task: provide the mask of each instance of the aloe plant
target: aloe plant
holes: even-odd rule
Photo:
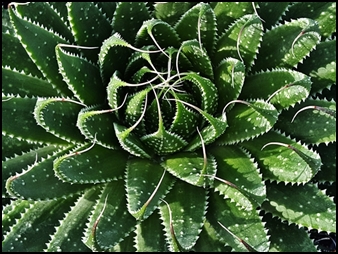
[[[314,230],[335,233],[336,209],[331,186],[335,183],[336,108],[335,93],[336,71],[336,6],[334,2],[302,3],[154,3],[133,2],[111,3],[42,2],[25,4],[11,4],[7,10],[2,9],[2,187],[3,213],[2,217],[3,251],[268,251],[316,251],[308,232]]]

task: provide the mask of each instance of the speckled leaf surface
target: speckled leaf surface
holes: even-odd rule
[[[34,201],[23,200],[17,199],[18,200],[13,200],[8,203],[9,204],[3,205],[2,212],[2,240],[3,242],[4,238],[9,232],[16,222],[16,220],[20,219],[22,215],[30,206],[30,205],[34,203]]]
[[[77,148],[77,149],[61,157],[57,158],[54,162],[55,175],[62,180],[73,184],[78,183],[82,184],[87,183],[109,182],[122,177],[127,162],[128,154],[121,150],[111,150],[97,145],[93,146],[89,143]],[[100,170],[94,170],[99,166]]]
[[[201,188],[191,185],[186,185],[181,181],[177,181],[174,187],[164,200],[167,202],[168,206],[163,201],[160,206],[160,213],[161,219],[165,228],[165,235],[169,245],[169,250],[174,251],[189,249],[196,243],[199,234],[203,225],[203,223],[207,206],[207,191]]]
[[[269,230],[270,241],[270,245],[269,252],[292,252],[297,251],[301,252],[304,251],[313,252],[317,252],[317,251],[311,240],[306,232],[301,228],[294,224],[288,224],[280,220],[276,217],[272,218],[271,214],[266,214],[263,219],[266,221],[266,226]],[[297,242],[293,241],[297,238]]]
[[[308,2],[310,3],[302,2],[292,4],[286,14],[286,18],[302,18],[304,13],[309,13],[308,17],[313,19],[317,21],[320,29],[321,34],[326,37],[330,37],[332,33],[336,32],[336,2]],[[301,12],[298,10],[302,10]]]
[[[11,229],[11,231],[4,236],[4,240],[2,244],[2,250],[8,252],[33,252],[41,250],[46,247],[45,243],[49,240],[50,235],[55,231],[54,227],[58,225],[62,215],[70,208],[68,207],[74,203],[74,199],[57,199],[59,200],[41,201],[36,201],[31,203],[28,208],[21,212],[20,217],[15,225]],[[32,237],[36,240],[31,241]]]
[[[236,20],[247,14],[249,14],[253,13],[253,7],[252,3],[248,2],[211,2],[211,5],[215,13],[217,20],[217,25],[218,31],[220,34],[224,32],[225,29]]]
[[[239,206],[244,209],[251,210],[260,205],[266,199],[266,189],[262,181],[262,176],[257,165],[250,156],[250,155],[237,147],[233,146],[218,147],[214,146],[210,151],[216,159],[217,165],[217,179],[215,179],[214,184],[215,189],[222,194],[225,198],[229,198]]]
[[[83,136],[76,126],[78,112],[83,108],[83,106],[73,102],[63,98],[56,98],[54,99],[38,99],[36,105],[34,109],[34,117],[37,123],[41,126],[48,132],[52,134],[61,139],[71,142],[71,141],[80,142],[85,141]]]
[[[140,29],[137,33],[136,38],[136,46],[140,47],[151,44],[156,41],[156,46],[160,49],[165,49],[171,46],[177,48],[180,44],[180,39],[177,34],[173,27],[172,27],[167,23],[161,20],[152,19],[144,22]]]
[[[268,101],[275,106],[278,110],[285,109],[295,105],[296,103],[305,100],[309,96],[312,82],[311,82],[310,78],[302,73],[281,68],[270,71],[262,72],[250,76],[245,79],[245,84],[241,94],[241,98],[245,99],[250,98],[262,98]],[[263,85],[264,89],[260,89]]]
[[[221,36],[217,41],[216,50],[213,61],[217,63],[221,62],[224,58],[232,57],[241,60],[245,65],[248,70],[253,63],[253,61],[256,56],[260,43],[263,34],[262,29],[263,31],[262,23],[257,15],[245,15],[232,24]]]
[[[58,94],[53,88],[51,84],[45,80],[39,78],[31,75],[28,73],[14,69],[13,70],[8,67],[2,67],[2,92],[6,94],[17,94],[23,97],[27,96],[31,97],[36,96],[44,97],[53,96],[57,96]]]
[[[59,251],[130,252],[187,251],[192,252],[292,251],[334,250],[336,177],[336,60],[335,37],[336,3],[190,2],[37,2],[33,3],[10,3],[2,12],[2,154],[3,250],[24,252]],[[323,249],[324,242],[330,244],[330,248]],[[330,234],[326,237],[320,230],[325,230]]]
[[[249,141],[242,143],[242,146],[249,150],[256,159],[263,175],[263,178],[272,180],[295,183],[306,183],[318,172],[321,166],[321,160],[319,154],[290,138],[285,136],[278,132],[273,131],[256,138],[255,143]],[[271,142],[276,142],[285,144],[290,147],[281,146],[280,144],[271,143],[271,145],[265,146]]]
[[[19,155],[14,155],[14,157],[8,158],[2,162],[2,196],[8,196],[8,193],[6,193],[5,184],[6,186],[6,181],[9,177],[14,176],[18,169],[25,170],[26,170],[27,166],[28,165],[32,165],[36,163],[46,157],[53,154],[53,152],[57,151],[59,149],[57,146],[53,145],[44,145],[44,146],[21,154]]]
[[[218,107],[218,112],[222,111],[225,106],[229,102],[238,98],[239,94],[241,94],[245,78],[245,65],[237,59],[233,58],[227,58],[222,60],[215,70],[215,84],[219,93],[223,96],[219,96]]]
[[[232,248],[220,240],[219,235],[216,231],[215,229],[210,223],[208,219],[206,219],[203,226],[200,236],[197,241],[195,246],[194,246],[193,250],[197,252],[208,252],[206,251],[212,250],[215,252],[230,252]]]
[[[7,31],[2,33],[2,67],[8,67],[11,69],[15,69],[19,71],[23,71],[39,78],[44,79],[42,74],[29,56],[17,37],[12,36],[14,35],[9,34],[8,29]],[[16,54],[6,54],[6,49],[11,48]]]
[[[335,232],[335,205],[332,199],[326,196],[322,191],[318,190],[314,184],[308,184],[295,186],[292,191],[283,183],[275,184],[277,183],[269,183],[267,186],[267,196],[270,200],[263,203],[262,208],[270,212],[274,215],[277,215],[284,220],[286,220],[290,223],[294,223],[300,227],[304,226],[310,228],[316,228],[320,231]],[[294,202],[287,202],[288,197]],[[323,202],[315,202],[319,200],[326,200]],[[309,212],[303,213],[304,209]]]
[[[296,138],[301,139],[305,142],[315,144],[334,142],[336,141],[336,101],[329,101],[314,99],[309,99],[282,113],[276,124],[277,127]],[[313,127],[316,123],[316,128]],[[303,109],[307,110],[299,111]],[[306,107],[311,107],[307,109]]]
[[[268,103],[263,100],[258,100],[254,101],[247,102],[239,101],[233,101],[237,102],[231,110],[226,115],[227,122],[229,126],[216,142],[219,144],[234,144],[245,140],[249,140],[266,132],[270,130],[277,120],[278,112],[274,106],[270,103]]]
[[[149,218],[141,223],[137,224],[136,229],[136,236],[134,241],[135,243],[136,251],[141,252],[156,252],[160,251],[164,252],[168,252],[168,248],[166,242],[165,236],[163,234],[164,227],[161,223],[160,216],[158,211],[154,211],[149,217]]]
[[[321,92],[325,88],[336,82],[336,57],[335,59],[336,53],[336,40],[331,40],[327,41],[321,42],[317,45],[316,49],[311,52],[309,57],[305,59],[303,63],[299,65],[299,70],[304,73],[310,76],[313,83],[311,89],[311,93]]]
[[[215,44],[216,34],[216,17],[209,4],[205,3],[199,3],[193,7],[182,16],[175,26],[175,29],[179,35],[182,41],[192,40],[197,39],[200,47],[204,47],[209,54],[213,52]]]
[[[43,24],[47,31],[51,29],[55,32],[59,34],[68,40],[73,42],[73,35],[69,26],[68,20],[62,17],[57,9],[52,3],[44,2],[31,2],[23,5],[19,4],[16,7],[17,12],[21,15],[26,19],[32,22]],[[39,15],[34,15],[34,13],[39,13]]]
[[[84,228],[87,221],[86,220],[92,207],[95,203],[95,201],[98,196],[99,192],[98,188],[93,187],[84,192],[76,201],[74,205],[72,206],[70,211],[64,214],[64,218],[60,221],[60,225],[54,229],[56,229],[55,233],[51,236],[51,240],[47,244],[46,252],[62,252],[66,250],[68,251],[81,252],[86,252],[90,250],[79,238],[75,242],[70,240],[76,235],[82,234]]]
[[[70,2],[66,4],[68,13],[70,25],[76,42],[78,45],[83,46],[100,47],[102,41],[110,36],[113,29],[109,21],[104,14],[97,4],[88,2],[84,3],[74,2]],[[89,59],[96,63],[98,58],[98,49],[90,51],[85,50],[81,52]],[[76,22],[77,20],[81,20],[81,22]]]
[[[77,126],[80,130],[83,135],[87,138],[93,140],[95,139],[97,143],[104,147],[113,149],[117,149],[119,146],[118,140],[117,140],[113,126],[110,123],[115,121],[117,119],[111,114],[113,110],[105,110],[98,106],[93,106],[95,107],[90,107],[84,108],[79,112],[77,122]],[[98,128],[101,131],[97,132]]]
[[[60,72],[62,75],[65,82],[67,83],[68,87],[73,93],[79,101],[87,105],[100,104],[105,100],[105,93],[106,89],[100,81],[100,74],[99,69],[97,65],[90,62],[85,58],[83,58],[77,55],[71,54],[64,49],[62,45],[57,45],[55,50],[56,52],[57,60]],[[93,90],[96,93],[89,92]],[[88,52],[92,49],[87,49]],[[80,75],[81,79],[78,78]]]
[[[133,215],[137,219],[144,220],[153,213],[161,199],[163,199],[172,187],[175,181],[173,177],[168,173],[164,169],[161,165],[156,162],[152,162],[148,160],[140,158],[135,158],[128,160],[126,175],[126,185],[128,209],[129,213]]]
[[[141,26],[143,22],[150,19],[150,15],[144,2],[121,2],[117,4],[112,23],[114,30],[120,34],[127,42],[132,43],[134,42],[135,36],[136,33]]]
[[[58,153],[45,159],[38,163],[34,164],[27,169],[21,173],[11,177],[7,180],[6,184],[6,188],[8,192],[12,195],[18,196],[24,199],[43,200],[54,199],[62,197],[73,196],[77,192],[83,191],[89,185],[73,184],[63,182],[57,178],[54,174],[53,167],[53,162],[58,156],[62,155],[66,151],[62,151]],[[48,186],[48,189],[45,187]]]
[[[171,25],[175,25],[178,19],[194,5],[196,3],[190,2],[156,2],[154,6],[154,13],[155,17],[164,21]]]
[[[214,192],[210,194],[209,202],[212,207],[214,212],[211,214],[207,214],[207,218],[210,220],[210,224],[214,226],[218,234],[219,239],[225,244],[232,247],[232,251],[245,252],[252,249],[247,249],[243,242],[238,240],[238,237],[244,241],[254,250],[263,252],[268,250],[269,244],[267,235],[257,211],[255,209],[249,211],[242,209],[228,199],[223,199],[218,193]],[[227,228],[232,234],[231,234],[220,225],[222,225]]]
[[[199,43],[195,38],[194,40],[190,40],[184,41],[181,45],[180,49],[182,52],[191,63],[193,67],[193,69],[195,69],[197,73],[201,73],[202,76],[206,76],[208,78],[213,78],[213,69],[212,67],[210,58],[207,53],[203,47],[200,47]]]
[[[167,156],[165,160],[163,161],[161,165],[172,174],[180,179],[189,183],[196,186],[205,186],[212,183],[213,181],[206,178],[202,175],[208,175],[214,176],[216,172],[216,163],[213,157],[206,158],[196,153],[181,152],[174,155]]]
[[[103,188],[103,190],[92,213],[90,221],[87,230],[85,242],[88,247],[100,250],[107,250],[123,240],[135,227],[135,218],[125,210],[126,205],[124,184],[124,180],[118,180],[106,184]]]
[[[6,97],[2,103],[2,132],[7,135],[11,136],[15,136],[19,138],[23,138],[32,141],[39,141],[48,142],[65,143],[64,141],[60,140],[50,133],[46,132],[41,126],[37,125],[33,115],[34,109],[37,99],[33,98],[10,97]]]
[[[39,69],[47,79],[59,92],[66,96],[70,96],[71,94],[70,90],[67,88],[66,83],[62,79],[61,75],[59,74],[55,54],[53,53],[55,46],[59,43],[67,43],[67,40],[54,33],[53,31],[49,31],[38,25],[30,22],[25,19],[19,18],[12,9],[10,13],[16,32],[21,34],[20,38],[20,42],[24,45],[27,52],[30,57]],[[40,39],[36,41],[37,36]]]
[[[319,42],[321,38],[318,25],[314,20],[306,18],[299,18],[299,19],[276,26],[263,35],[262,42],[260,50],[265,52],[264,57],[258,56],[253,69],[255,71],[278,67],[286,67],[290,68],[294,67],[310,53],[316,46]],[[277,40],[281,41],[277,45],[271,42]]]

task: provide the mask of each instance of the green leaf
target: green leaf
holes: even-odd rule
[[[2,244],[2,250],[5,252],[41,252],[45,249],[47,240],[48,242],[50,235],[55,231],[54,227],[58,225],[62,215],[70,208],[68,207],[74,203],[74,197],[69,199],[62,199],[47,201],[36,201],[33,203],[30,202],[29,208],[19,212],[20,213],[20,217],[13,226],[8,234],[5,235]],[[20,210],[15,209],[15,213]]]
[[[116,123],[114,123],[114,127],[116,135],[122,148],[126,150],[128,152],[135,156],[145,158],[151,158],[151,156],[148,151],[148,150],[140,140],[134,133],[131,133],[132,129],[133,128],[127,128],[123,126]]]
[[[109,249],[109,252],[136,252],[135,243],[136,234],[135,231],[133,231],[120,242],[113,247]]]
[[[28,169],[19,174],[16,175],[9,178],[6,183],[6,189],[10,194],[23,199],[44,200],[72,196],[76,193],[81,191],[88,187],[88,185],[82,184],[74,184],[66,183],[61,181],[54,175],[53,164],[54,159],[58,158],[68,151],[68,149],[65,149],[43,160],[28,167]]]
[[[146,109],[147,103],[147,94],[150,90],[143,90],[140,92],[140,96],[141,97],[137,98],[140,103],[140,108],[137,110],[143,110],[143,112],[136,123],[132,126],[128,128],[124,126],[114,122],[114,126],[115,132],[119,142],[123,149],[124,149],[135,156],[139,157],[150,158],[152,157],[149,154],[148,150],[145,146],[140,140],[138,136],[132,132],[139,124],[141,120],[142,120]],[[141,108],[143,103],[143,99],[144,101],[143,109]],[[110,96],[109,93],[108,96]]]
[[[279,110],[286,109],[291,106],[293,107],[296,103],[305,100],[309,96],[311,87],[311,81],[309,77],[300,72],[280,68],[270,71],[262,72],[246,77],[241,96],[241,98],[246,99],[252,98],[263,99],[268,101],[272,104]]]
[[[283,219],[289,221],[289,223],[294,223],[300,227],[306,227],[310,229],[314,228],[322,231],[335,232],[336,228],[335,224],[336,220],[336,206],[331,198],[327,196],[314,185],[310,184],[295,186],[286,185],[282,183],[277,184],[275,183],[266,184],[267,188],[267,196],[268,200],[262,204],[262,208]]]
[[[83,142],[84,138],[83,136],[76,126],[77,118],[79,112],[84,105],[78,102],[67,99],[61,98],[53,98],[49,99],[38,99],[34,111],[34,117],[38,125],[42,126],[45,130],[53,134],[57,137],[70,142],[74,141],[79,142]]]
[[[266,189],[257,165],[250,156],[250,155],[239,148],[235,146],[226,146],[218,147],[214,146],[210,149],[210,153],[215,157],[217,164],[217,172],[214,184],[214,188],[224,196],[224,198],[230,198],[239,206],[247,210],[251,210],[260,205],[266,199]],[[225,184],[224,180],[229,184]]]
[[[163,232],[163,227],[161,224],[160,217],[158,212],[153,212],[144,222],[136,224],[136,236],[134,239],[133,243],[136,247],[136,252],[168,252],[167,246]]]
[[[112,150],[96,145],[92,145],[86,144],[78,148],[74,151],[56,159],[54,162],[55,175],[65,182],[76,183],[99,183],[112,181],[122,177],[126,166],[128,155],[124,150]]]
[[[179,100],[175,101],[176,108],[175,115],[173,118],[169,131],[187,139],[192,135],[195,133],[195,128],[198,123],[199,117],[199,115],[185,106],[184,103],[180,102]],[[179,98],[183,101],[187,101],[186,100],[188,96],[180,94],[174,94],[175,97]]]
[[[6,147],[6,149],[2,151],[2,161],[4,161],[8,158],[17,156],[17,151],[19,151],[22,153],[28,152],[32,150],[32,149],[36,149],[42,146],[42,144],[38,144],[37,142],[33,142],[25,139],[17,139],[3,133],[2,134],[2,147]]]
[[[218,93],[216,86],[207,78],[205,78],[193,72],[188,72],[183,78],[182,76],[182,80],[187,80],[191,82],[198,88],[199,92],[198,98],[199,97],[200,97],[201,103],[201,109],[207,113],[211,114],[215,113],[217,107]]]
[[[66,47],[69,45],[57,45],[55,49],[60,72],[63,76],[63,80],[67,83],[69,89],[73,92],[75,97],[81,102],[87,105],[99,104],[103,102],[105,98],[106,94],[106,89],[101,82],[100,72],[98,67],[90,62],[84,58],[78,56],[65,51],[62,47]],[[91,92],[95,90],[95,93]],[[72,47],[71,45],[68,46]]]
[[[174,178],[170,174],[166,173],[163,167],[156,162],[153,162],[147,159],[139,158],[129,158],[127,165],[126,176],[127,205],[129,213],[139,220],[145,220],[153,213],[161,199],[168,193],[174,183]]]
[[[145,21],[137,33],[136,38],[136,46],[141,47],[147,45],[156,45],[160,49],[165,49],[171,46],[179,49],[180,43],[180,39],[177,34],[175,30],[167,23],[161,20],[152,19],[151,20]]]
[[[52,30],[57,33],[71,42],[73,42],[74,38],[70,28],[68,24],[68,20],[63,18],[57,10],[53,7],[51,3],[45,2],[32,2],[25,4],[20,4],[16,5],[16,9],[19,14],[27,20],[31,20],[29,22],[42,24],[46,30]]]
[[[224,31],[226,29],[236,20],[247,14],[252,14],[254,11],[252,3],[248,2],[211,2],[210,4],[212,5],[217,21],[217,29],[221,35]]]
[[[216,174],[216,164],[215,160],[212,156],[208,156],[206,159],[196,153],[190,152],[181,152],[172,155],[166,156],[164,160],[161,164],[163,167],[176,177],[184,181],[196,186],[206,186],[210,184],[212,185],[213,180],[209,180],[209,178],[202,175],[206,175],[213,176]]]
[[[255,157],[260,167],[264,179],[276,180],[278,182],[282,181],[288,183],[288,182],[295,183],[305,183],[311,180],[316,173],[320,170],[321,164],[320,156],[316,152],[280,133],[275,131],[271,131],[253,140],[241,143],[242,146],[249,150],[251,154]],[[285,144],[286,146],[280,145]]]
[[[255,7],[257,8],[257,12],[261,18],[264,22],[264,28],[268,29],[270,30],[272,26],[276,25],[283,17],[288,10],[290,3],[288,2],[259,2],[259,7]]]
[[[17,222],[21,217],[23,213],[29,209],[30,205],[33,204],[33,201],[24,200],[18,199],[14,199],[16,200],[12,200],[7,204],[3,204],[2,213],[2,242],[8,233],[9,234],[12,228]]]
[[[271,104],[259,99],[259,100],[247,102],[243,101],[238,101],[236,100],[232,102],[242,102],[235,105],[226,115],[227,122],[229,126],[224,133],[215,143],[222,144],[232,144],[240,142],[245,140],[249,140],[254,138],[268,131],[273,127],[277,120],[278,116],[278,112],[275,107]]]
[[[112,23],[112,27],[114,28],[115,32],[118,32],[127,42],[132,43],[134,42],[137,31],[141,27],[143,22],[150,19],[151,17],[147,9],[145,2],[119,2],[117,5]]]
[[[65,142],[56,137],[50,133],[46,132],[41,126],[37,125],[33,115],[34,109],[37,99],[35,98],[30,98],[10,97],[5,99],[2,103],[2,132],[7,135],[21,139],[24,139],[30,141],[40,141],[48,143],[64,144]]]
[[[57,91],[53,88],[51,84],[45,80],[33,76],[28,73],[24,73],[23,71],[19,71],[15,69],[11,69],[8,67],[2,67],[2,93],[9,94],[15,94],[21,97],[25,97],[26,96],[31,97],[38,96],[42,97],[47,96],[56,96],[58,95]]]
[[[100,10],[101,8],[102,10],[102,11],[106,16],[106,17],[110,22],[113,19],[116,8],[117,3],[115,2],[98,2],[96,3]]]
[[[253,67],[253,71],[256,71],[278,67],[282,67],[289,68],[296,67],[298,63],[306,57],[316,46],[320,41],[321,35],[320,37],[318,25],[314,20],[306,18],[300,18],[273,28],[272,30],[266,32],[263,36],[260,51],[265,53],[263,54],[258,54],[257,59]],[[278,44],[274,43],[279,40]]]
[[[221,135],[222,135],[228,126],[224,113],[222,116],[216,118],[211,115],[192,105],[185,102],[184,104],[186,104],[198,111],[206,120],[210,125],[207,125],[207,126],[203,128],[201,132],[193,138],[185,149],[187,151],[193,151],[197,148],[202,147],[204,142],[204,145],[211,143]],[[182,102],[183,104],[183,101],[179,101]]]
[[[223,60],[222,60],[215,70],[215,77],[214,82],[217,88],[218,94],[223,96],[218,96],[218,108],[217,112],[221,112],[226,104],[233,100],[237,99],[242,89],[244,83],[245,75],[245,65],[237,59],[233,58],[228,58]]]
[[[327,145],[323,143],[319,144],[315,149],[319,154],[321,158],[322,162],[322,165],[320,171],[315,175],[314,180],[320,182],[335,182],[336,180],[336,142],[328,144]]]
[[[294,224],[289,224],[281,222],[277,217],[271,219],[271,214],[269,213],[264,216],[263,220],[266,221],[266,227],[268,228],[270,237],[269,239],[271,243],[270,244],[269,252],[305,252],[303,251],[312,252],[317,252],[312,240],[309,237],[307,233],[304,228],[300,228]]]
[[[69,25],[69,21],[67,19],[68,15],[67,8],[65,2],[50,2],[50,4],[55,11],[57,12],[61,19]]]
[[[147,88],[141,90],[131,95],[124,112],[124,117],[125,117],[124,121],[126,125],[131,126],[139,122],[135,128],[135,133],[140,134],[138,135],[142,135],[147,132],[146,131],[145,121],[143,117],[145,113],[144,114],[144,110],[149,106],[144,103],[146,97],[148,97],[148,93],[151,91],[151,87],[147,87]],[[127,85],[127,82],[122,85]]]
[[[304,17],[304,13],[306,13],[307,17],[316,20],[318,23],[320,30],[322,36],[329,37],[336,32],[336,2],[296,2],[290,6],[288,12],[286,12],[286,19],[295,18],[299,18]]]
[[[314,94],[320,92],[325,88],[329,88],[332,84],[332,83],[336,83],[336,40],[329,40],[331,41],[320,42],[316,49],[311,52],[309,57],[305,59],[303,63],[299,65],[298,70],[305,74],[310,76],[313,83],[311,89],[311,93]]]
[[[27,167],[27,165],[32,165],[36,163],[42,159],[50,155],[55,151],[59,149],[59,148],[54,145],[45,145],[41,147],[34,150],[31,150],[27,152],[22,152],[22,154],[18,155],[14,155],[14,157],[7,159],[6,160],[2,162],[2,195],[3,197],[8,196],[5,189],[6,181],[9,177],[14,176],[16,172],[18,172],[21,170],[25,170]]]
[[[268,251],[269,245],[267,234],[257,210],[255,209],[249,211],[242,209],[239,207],[229,199],[223,199],[220,195],[215,192],[211,192],[209,200],[209,211],[214,211],[211,213],[207,213],[207,218],[218,233],[218,238],[225,244],[232,247],[232,251],[243,252],[256,250],[262,252]],[[220,225],[222,225],[227,228],[232,234],[231,234]],[[245,245],[242,241],[245,241],[251,248]],[[242,240],[240,242],[238,238]]]
[[[75,39],[77,45],[81,46],[85,46],[100,47],[103,41],[111,35],[112,31],[112,27],[109,20],[105,16],[99,8],[95,3],[87,2],[69,2],[66,4],[68,12],[68,17]],[[96,50],[88,51],[86,50],[82,52],[87,58],[96,63],[98,59],[98,55],[99,49],[94,49]]]
[[[205,189],[188,184],[181,181],[177,181],[172,189],[163,202],[160,207],[160,215],[164,225],[166,238],[170,251],[189,250],[195,245],[201,231],[205,219],[205,215],[207,208],[207,193]]]
[[[154,16],[158,19],[162,20],[173,26],[174,25],[176,24],[178,19],[192,7],[195,3],[189,2],[156,2],[154,5]]]
[[[101,110],[95,110],[102,107],[90,107],[88,108],[83,108],[78,115],[77,123],[77,127],[79,128],[81,132],[87,139],[96,140],[98,144],[102,146],[107,148],[114,149],[120,148],[112,123],[117,119],[110,113],[113,112],[113,109]]]
[[[130,55],[130,51],[127,47],[131,44],[129,44],[124,40],[123,40],[119,34],[116,33],[111,36],[105,40],[104,40],[100,49],[99,57],[99,61],[100,71],[103,83],[105,85],[109,84],[110,79],[116,71],[124,73],[125,67],[127,63],[128,57]]]
[[[303,142],[315,144],[323,143],[336,142],[336,102],[316,99],[309,99],[305,101],[286,111],[283,111],[278,120],[276,127],[297,138],[302,140]]]
[[[90,249],[86,246],[84,244],[78,236],[81,235],[85,227],[88,217],[93,205],[94,205],[99,193],[99,189],[93,187],[82,194],[71,208],[71,210],[65,214],[63,219],[60,221],[60,225],[56,229],[55,233],[51,236],[51,240],[47,244],[47,249],[44,251],[51,252],[63,252],[70,251],[79,252],[90,251]]]
[[[195,246],[194,245],[193,251],[200,252],[208,252],[211,250],[214,252],[231,252],[231,247],[226,245],[221,241],[220,240],[218,234],[215,229],[206,218],[202,230],[198,239]]]
[[[17,37],[15,37],[9,34],[2,33],[2,66],[10,69],[14,69],[19,72],[23,71],[23,72],[31,75],[41,79],[44,79],[43,75],[37,67],[29,56]]]
[[[238,19],[228,28],[226,32],[221,35],[217,42],[215,55],[212,62],[219,63],[224,59],[230,57],[240,59],[247,68],[247,70],[251,67],[258,51],[259,46],[262,39],[263,32],[263,28],[262,23],[260,19],[257,15],[246,15]]]
[[[107,250],[123,240],[135,227],[136,221],[134,217],[125,211],[126,205],[124,181],[122,180],[118,180],[105,184],[100,199],[98,199],[90,219],[87,230],[85,244],[93,250]]]
[[[165,155],[180,151],[181,149],[187,145],[187,142],[181,137],[174,133],[165,130],[163,126],[159,126],[159,128],[156,132],[142,136],[140,139],[142,143],[143,143],[152,149],[156,154],[161,155]]]
[[[155,94],[157,106],[158,106],[158,125],[157,123],[158,129],[154,133],[148,134],[141,137],[140,140],[153,150],[156,154],[161,155],[171,154],[180,150],[185,146],[187,145],[187,142],[182,138],[176,134],[170,132],[165,129],[164,125],[161,111],[159,103],[160,103],[158,98],[156,94]]]
[[[43,74],[46,79],[51,83],[56,90],[65,96],[72,96],[71,91],[67,87],[66,83],[62,79],[62,77],[58,71],[58,68],[55,53],[55,46],[59,43],[68,43],[66,40],[53,32],[45,29],[39,25],[34,24],[24,19],[18,17],[11,8],[9,10],[10,16],[16,31],[19,36],[20,41],[24,47],[30,57],[39,69]]]
[[[175,28],[182,41],[194,40],[195,38],[198,42],[198,46],[201,48],[204,47],[210,56],[214,50],[215,43],[216,39],[216,18],[214,13],[209,4],[205,3],[198,3],[183,15],[177,23],[176,22]]]
[[[214,77],[212,63],[211,65],[211,61],[204,48],[200,47],[200,46],[197,40],[191,40],[187,41],[184,41],[181,45],[179,51],[182,51],[185,57],[190,61],[192,65],[192,69],[193,69],[195,73],[193,74],[198,75],[211,79]],[[177,58],[180,59],[180,57]]]

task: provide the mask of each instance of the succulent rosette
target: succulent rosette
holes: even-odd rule
[[[335,182],[336,102],[333,94],[336,78],[335,3],[145,3],[141,2],[101,3],[72,2],[64,3],[43,3],[12,4],[3,12],[2,39],[2,151],[3,241],[3,251],[280,251],[308,251],[316,250],[306,230],[335,232],[336,208],[332,192]],[[304,17],[296,10],[303,10]]]

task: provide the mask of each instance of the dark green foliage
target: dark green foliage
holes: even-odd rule
[[[156,3],[130,2],[108,3],[43,2],[35,3],[12,4],[2,12],[2,213],[3,251],[223,251],[317,251],[310,232],[328,232],[327,241],[336,231],[335,183],[336,107],[335,89],[336,75],[335,3],[241,3],[225,2],[203,3]]]

